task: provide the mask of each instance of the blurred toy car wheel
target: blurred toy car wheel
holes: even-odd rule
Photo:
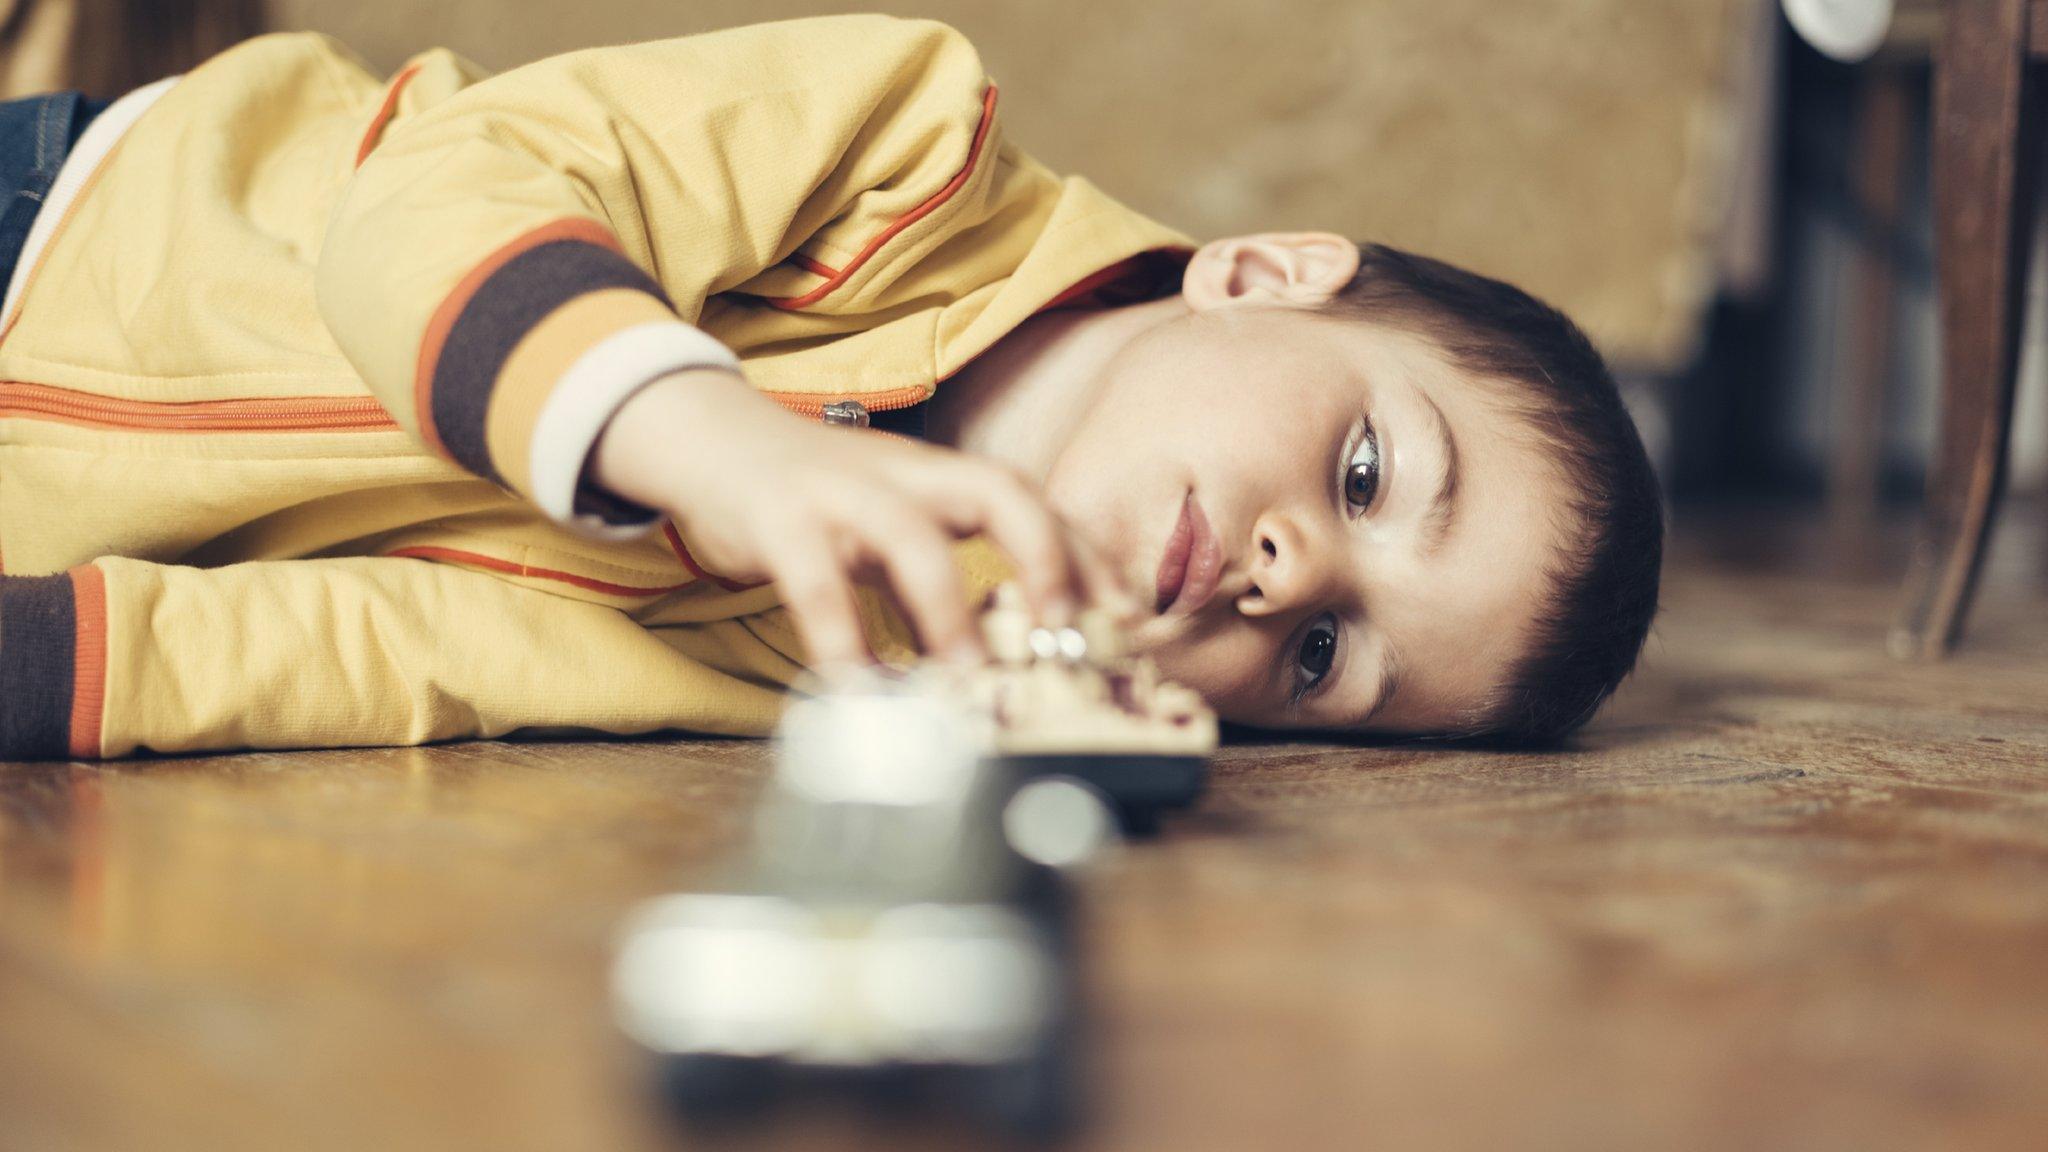
[[[660,1086],[668,1101],[688,1123],[709,1127],[732,1127],[754,1120],[764,1113],[776,1095],[776,1071],[761,1060],[719,1055],[687,1054],[665,1057],[660,1064]]]
[[[1054,1142],[1077,1130],[1081,1116],[1078,1078],[1073,1067],[1072,1043],[1061,1041],[1027,1059],[978,1071],[974,1105],[991,1125],[1033,1142]]]

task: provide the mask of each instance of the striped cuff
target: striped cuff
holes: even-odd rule
[[[106,660],[104,576],[88,564],[61,575],[42,577],[0,577],[0,759],[98,758]]]
[[[541,410],[566,373],[592,350],[615,334],[651,323],[681,323],[655,281],[623,255],[613,234],[596,220],[569,217],[532,230],[498,249],[463,277],[436,310],[423,337],[415,378],[415,408],[421,438],[433,449],[476,474],[534,499],[537,494],[530,473],[533,435]]]
[[[585,463],[609,420],[634,393],[660,377],[689,368],[714,367],[740,372],[740,361],[726,346],[699,329],[674,318],[642,324],[616,332],[590,347],[564,371],[545,401],[531,429],[528,475],[534,501],[551,518],[584,534],[601,539],[625,539],[647,534],[660,522],[660,514],[617,501],[604,501],[601,493],[581,493],[600,498],[579,500],[579,485]]]

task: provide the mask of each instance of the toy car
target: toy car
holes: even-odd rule
[[[688,1119],[733,1121],[762,1108],[782,1089],[820,1080],[853,1085],[863,1096],[924,1092],[1024,1134],[1054,1135],[1071,1125],[1078,1109],[1073,1064],[1079,1024],[1073,908],[1065,880],[1047,861],[1087,848],[1073,833],[1092,818],[1052,781],[1024,781],[988,756],[988,717],[902,681],[877,680],[791,704],[780,729],[776,771],[759,807],[753,843],[733,880],[714,891],[655,899],[633,918],[617,957],[612,988],[623,1029],[662,1058],[666,1089]],[[1098,807],[1092,819],[1106,835],[1112,818]]]
[[[1161,680],[1150,659],[1127,654],[1121,632],[1101,612],[1082,612],[1076,627],[1054,630],[1033,625],[1013,584],[997,588],[980,621],[991,663],[965,674],[964,693],[991,717],[995,752],[1020,774],[1070,776],[1100,789],[1114,803],[1126,832],[1150,833],[1162,812],[1192,805],[1206,783],[1208,761],[1218,742],[1216,717],[1195,691]]]
[[[890,1098],[924,1087],[1023,1134],[1057,1135],[1079,1112],[1074,1064],[1081,1017],[1072,896],[1060,870],[1114,837],[1113,820],[1140,831],[1199,794],[1216,740],[1216,719],[1193,692],[1161,681],[1149,660],[1124,654],[1121,635],[1105,617],[1086,613],[1073,629],[1035,627],[1013,588],[995,594],[980,619],[991,661],[966,671],[930,661],[899,672],[869,671],[791,702],[778,733],[776,770],[756,813],[755,838],[732,880],[712,890],[652,900],[632,918],[614,966],[614,1001],[622,1028],[661,1058],[667,1092],[689,1118],[739,1119],[765,1106],[781,1088],[824,1079]]]

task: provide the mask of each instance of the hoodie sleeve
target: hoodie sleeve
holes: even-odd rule
[[[868,15],[795,21],[555,57],[487,79],[391,124],[369,143],[334,212],[317,265],[318,305],[341,350],[396,419],[429,449],[527,497],[556,521],[595,535],[630,535],[653,527],[626,508],[601,508],[577,481],[604,422],[639,386],[684,367],[737,364],[730,351],[694,325],[707,299],[789,259],[808,243],[845,256],[826,285],[780,305],[802,308],[827,292],[880,244],[916,222],[918,205],[964,174],[986,141],[994,94],[973,46],[945,24]]]
[[[768,607],[744,616],[642,620],[620,609],[514,583],[493,574],[421,558],[378,556],[259,561],[203,569],[109,556],[48,577],[0,576],[0,761],[120,758],[142,750],[183,753],[240,749],[408,745],[448,739],[493,737],[524,728],[566,728],[622,735],[670,729],[730,735],[766,735],[806,657],[786,608]],[[913,631],[885,595],[865,586],[858,594],[870,645],[883,658],[907,663],[916,653]],[[954,555],[973,603],[1014,573],[1005,554],[983,536],[957,542]]]
[[[119,758],[144,750],[183,753],[239,749],[409,745],[448,739],[497,736],[521,728],[568,727],[623,735],[669,728],[755,736],[770,730],[782,702],[772,676],[793,674],[794,664],[767,652],[732,621],[652,631],[617,609],[520,586],[492,575],[417,558],[352,557],[244,563],[205,569],[107,557],[49,577],[0,577],[0,760]]]

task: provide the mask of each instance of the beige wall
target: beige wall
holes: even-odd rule
[[[1415,248],[1520,282],[1576,314],[1619,362],[1647,367],[1671,363],[1689,350],[1711,271],[1706,243],[1720,214],[1736,35],[1757,0],[955,0],[850,5],[784,0],[270,0],[277,26],[331,31],[387,70],[416,49],[442,44],[500,69],[574,46],[671,36],[747,22],[837,11],[878,10],[943,19],[971,36],[998,84],[1009,136],[1057,169],[1081,172],[1132,205],[1201,238],[1255,229],[1327,228]]]

